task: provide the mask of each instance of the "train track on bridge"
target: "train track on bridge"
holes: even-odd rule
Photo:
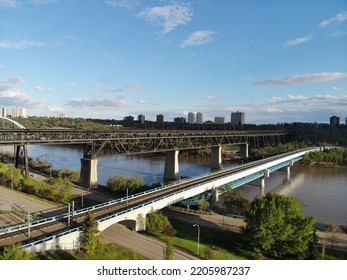
[[[29,231],[28,224],[23,224],[7,228],[0,229],[0,248],[12,243],[17,243],[26,244],[50,235],[55,235],[70,229],[80,227],[87,212],[90,212],[97,220],[105,218],[117,212],[118,212],[154,201],[170,194],[190,188],[194,185],[242,171],[273,160],[283,157],[283,154],[270,158],[246,164],[239,167],[218,171],[202,177],[193,179],[181,180],[178,182],[141,193],[111,201],[75,211],[71,216],[70,225],[68,223],[68,215],[67,213],[44,219],[34,222],[30,224],[30,238],[28,235]],[[286,153],[285,155],[295,154],[293,153]]]

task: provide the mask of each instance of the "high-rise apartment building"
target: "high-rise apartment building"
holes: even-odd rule
[[[191,124],[195,124],[195,113],[191,112],[189,112],[188,115],[188,123]]]
[[[164,123],[164,115],[160,114],[156,116],[156,122],[159,123]]]
[[[26,117],[27,115],[26,108],[18,107],[13,107],[12,110],[12,117]]]
[[[174,118],[174,123],[186,123],[186,118],[182,117],[178,117]]]
[[[240,112],[236,111],[238,112],[232,112],[231,115],[231,125],[244,125],[245,115],[245,113],[244,112]]]
[[[214,119],[214,123],[217,124],[224,124],[225,122],[225,118],[223,117],[215,117]]]
[[[336,116],[332,116],[331,118],[330,116],[330,125],[333,126],[338,126],[340,123],[340,118]]]
[[[138,116],[138,121],[140,124],[144,124],[145,122],[145,115],[141,114],[139,115]]]
[[[203,122],[203,114],[201,112],[197,112],[196,117],[196,123],[198,124],[202,124]]]
[[[6,117],[7,115],[7,108],[3,106],[1,107],[0,108],[0,117]]]

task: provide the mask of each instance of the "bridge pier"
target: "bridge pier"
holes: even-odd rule
[[[215,188],[214,187],[211,191],[212,193],[212,197],[211,202],[214,203],[219,201],[219,196],[220,192],[219,189]]]
[[[24,164],[23,170],[22,170],[24,173],[24,175],[26,178],[29,177],[29,167],[27,149],[27,145],[19,145],[14,147],[16,151],[14,157],[15,155],[15,168],[19,169],[19,163],[20,157],[22,156],[23,160]],[[22,155],[21,154],[21,148],[23,149],[22,154]]]
[[[179,164],[178,159],[179,151],[177,150],[175,151],[171,151],[167,152],[166,157],[165,168],[164,173],[164,177],[165,179],[174,180],[178,180],[180,176],[179,175]]]
[[[85,158],[81,158],[81,165],[80,178],[79,185],[83,187],[88,188],[92,187],[98,184],[97,168],[97,164],[98,160],[96,159]]]
[[[223,169],[222,160],[222,153],[221,155],[222,148],[221,146],[217,146],[215,147],[211,147],[210,164],[210,166],[212,169],[219,170]]]
[[[249,153],[248,148],[249,144],[247,143],[243,143],[245,144],[241,144],[240,147],[240,155],[243,159],[247,159],[249,157]]]
[[[261,198],[262,197],[263,197],[265,193],[265,179],[263,179],[265,178],[261,179],[260,190],[259,194]]]

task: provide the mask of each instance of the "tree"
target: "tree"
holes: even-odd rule
[[[0,260],[29,260],[30,258],[30,253],[27,251],[23,249],[20,249],[18,244],[12,244],[5,247],[4,250],[0,256]]]
[[[100,243],[99,237],[96,235],[99,233],[98,229],[98,225],[94,217],[88,212],[83,222],[81,227],[80,240],[81,248],[88,256],[92,256],[96,253]]]
[[[173,228],[167,217],[163,215],[159,211],[155,211],[148,214],[147,213],[146,220],[146,230],[156,236],[163,235],[173,236],[177,233],[176,232]]]
[[[199,210],[204,211],[210,206],[210,203],[205,199],[203,199],[199,201],[198,206]]]
[[[173,251],[173,246],[171,238],[168,237],[167,240],[167,244],[166,248],[163,248],[163,254],[164,260],[171,260],[173,259],[174,249]]]
[[[245,214],[248,210],[250,205],[250,201],[244,197],[243,193],[240,191],[237,192],[231,188],[228,188],[226,192],[223,194],[224,200],[224,205],[226,208],[227,212],[238,215],[245,215]]]
[[[302,206],[300,202],[294,198],[272,193],[268,193],[265,197],[256,199],[250,204],[250,208],[246,215],[246,225],[243,229],[249,239],[250,244],[254,251],[258,252],[265,256],[277,258],[302,259],[308,258],[309,250],[309,246],[312,246],[315,218],[313,217],[304,217],[301,208]]]

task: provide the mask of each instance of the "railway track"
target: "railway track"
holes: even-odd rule
[[[71,212],[70,218],[67,213],[44,219],[31,223],[28,228],[28,224],[24,224],[3,229],[0,229],[0,248],[12,243],[19,243],[24,244],[29,243],[49,235],[53,235],[71,229],[79,227],[82,223],[87,212],[89,212],[98,220],[106,217],[114,213],[126,210],[160,198],[165,195],[189,188],[200,183],[215,179],[232,174],[278,159],[298,152],[296,151],[249,163],[242,166],[230,169],[223,170],[209,174],[209,175],[193,179],[181,180],[178,182],[141,193],[130,196],[127,198],[122,198],[90,207]]]

